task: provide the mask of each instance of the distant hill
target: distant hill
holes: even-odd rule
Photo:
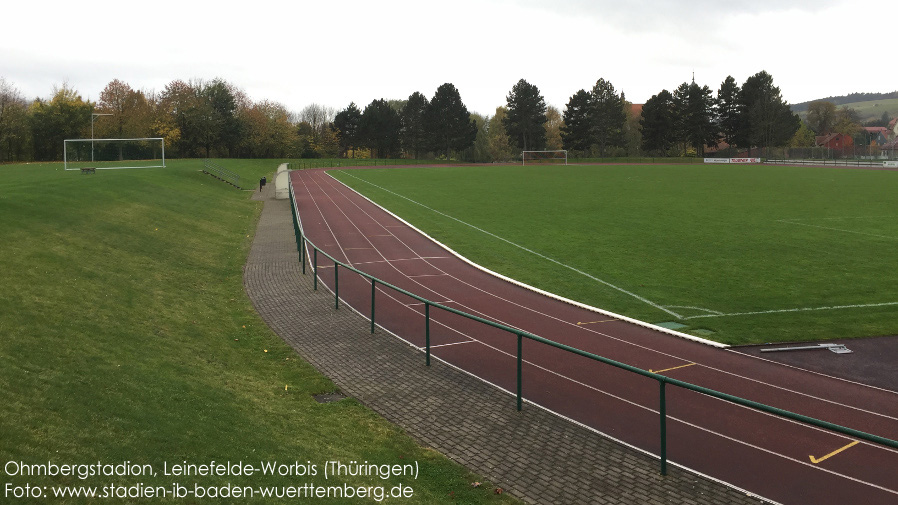
[[[810,103],[820,100],[831,102],[837,106],[850,104],[858,102],[865,102],[892,99],[898,99],[898,91],[894,91],[889,93],[852,93],[848,95],[828,97],[790,105],[791,109],[797,113],[806,112]]]
[[[848,95],[818,99],[831,102],[839,108],[849,107],[855,110],[860,118],[861,122],[880,119],[884,111],[891,117],[898,117],[898,91],[887,93],[853,93]],[[802,118],[806,116],[809,104],[816,100],[795,104],[790,104],[791,109]]]

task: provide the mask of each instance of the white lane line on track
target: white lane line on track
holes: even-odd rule
[[[648,351],[687,362],[695,362],[695,360],[682,357],[645,346],[590,328],[570,322],[502,297],[471,284],[450,274],[449,277],[473,289],[515,306],[569,326],[574,327]],[[779,390],[841,407],[892,420],[898,420],[898,417],[892,416],[798,391],[709,365],[698,363],[701,367],[720,373],[752,382]],[[356,203],[342,193],[342,188],[347,188],[350,192],[354,191],[329,175],[328,185],[340,194],[344,199],[357,208],[371,220],[379,226],[385,226]],[[498,319],[491,315],[461,304],[462,308],[473,314],[514,327],[514,325]],[[413,254],[416,254],[413,248],[397,237],[397,240]],[[421,285],[433,293],[433,288]],[[431,264],[436,269],[442,271],[439,267]]]
[[[437,321],[435,317],[431,317],[432,324],[436,325],[444,328],[452,333],[454,333],[467,340],[458,343],[469,343],[474,342],[481,343],[468,335],[456,329],[438,321]],[[383,295],[397,303],[397,304],[404,305],[410,310],[418,314],[422,314],[409,305],[423,305],[423,303],[411,304],[405,304],[401,302],[398,298],[396,298],[391,289],[389,292],[385,291],[382,287],[375,288]],[[409,341],[387,330],[391,334],[410,345],[412,345],[420,350],[421,348],[413,344]],[[315,200],[305,181],[303,179],[303,184],[307,192],[312,200]],[[324,219],[324,215],[321,209],[317,204],[317,202],[313,202],[320,216]],[[329,225],[328,230],[336,241],[336,237]],[[359,312],[353,308],[354,312],[355,311],[367,319],[367,317],[363,315]],[[450,299],[443,303],[454,303]],[[301,226],[301,219],[299,219],[298,210],[297,211],[297,216]],[[327,285],[322,282],[322,285],[327,289]],[[328,198],[334,204],[333,199],[328,196]],[[389,263],[391,260],[385,260],[383,261]],[[440,346],[431,346],[431,348],[438,347],[442,347]],[[339,248],[339,240],[337,245]],[[412,259],[418,259],[417,257]],[[320,184],[319,187],[320,190]]]
[[[413,203],[442,216],[460,223],[506,243],[548,261],[579,274],[599,283],[625,294],[680,319],[681,315],[663,306],[637,294],[592,275],[579,269],[547,256],[464,221],[442,212],[416,201],[351,174],[347,170],[342,173]]]
[[[754,445],[717,432],[710,429],[695,425],[689,422],[673,416],[668,416],[668,420],[673,420],[682,423],[713,435],[716,435],[742,445],[756,449],[787,460],[799,463],[817,470],[822,470],[835,475],[894,494],[898,494],[898,491],[891,490],[878,485],[871,483],[846,475],[835,472],[816,465],[811,465],[801,460],[763,448]],[[524,363],[568,381],[609,397],[647,411],[657,414],[658,411],[648,407],[587,384],[524,359]],[[831,432],[816,427],[810,426],[785,418],[739,405],[735,406],[756,413],[767,416],[776,421],[783,421],[816,431],[831,434]],[[474,343],[478,343],[507,356],[513,360],[517,357],[509,353],[445,325],[438,323],[442,326],[459,334],[469,339]],[[898,451],[890,448],[864,442],[864,445],[898,454]],[[335,206],[342,211],[328,194],[328,197]],[[728,403],[723,400],[711,397],[713,399],[721,402]],[[398,301],[393,297],[388,295],[389,298]],[[397,338],[408,342],[397,335]],[[544,409],[548,411],[555,412],[550,409]],[[496,386],[503,390],[508,391],[503,388]],[[348,218],[344,212],[344,216]],[[470,372],[466,372],[473,376]]]
[[[437,321],[435,317],[431,317],[432,324],[434,324],[444,328],[452,333],[454,333],[470,341],[474,342],[483,343],[479,341],[459,330],[453,327],[447,325],[438,321]],[[378,287],[376,289],[388,298],[401,305],[405,305],[407,309],[408,309],[417,314],[422,314],[409,306],[409,304],[405,304],[393,295],[392,290],[389,293],[382,288]],[[341,212],[352,225],[358,229],[358,228],[353,221],[349,219],[339,206],[333,200],[323,189],[319,183],[315,182],[322,191],[336,208]],[[315,205],[317,211],[326,224],[327,220],[324,218],[324,214],[317,202],[313,202]],[[311,191],[308,187],[305,180],[302,181],[310,197],[314,200]],[[337,247],[341,247],[332,229],[328,226],[328,230],[337,242]],[[394,266],[393,268],[401,275],[403,275],[401,271]],[[397,337],[406,342],[412,345],[408,340],[403,339],[397,335]],[[390,264],[390,260],[384,260],[389,264]],[[416,281],[412,281],[419,285],[421,284]],[[382,254],[378,249],[378,254]],[[327,287],[325,283],[321,283],[326,287]],[[438,294],[434,291],[431,291],[435,294]],[[420,305],[424,305],[421,302]],[[417,305],[416,303],[411,305]],[[420,286],[424,287],[423,285]],[[345,258],[345,252],[344,255]]]
[[[426,305],[422,302],[418,302],[414,303],[411,303],[403,304],[408,307],[417,306],[421,306]],[[435,302],[442,305],[445,305],[451,303],[455,303],[454,301],[450,300],[444,300],[446,301]]]
[[[463,341],[445,344],[435,345],[431,345],[430,348],[433,349],[444,347],[459,345],[463,344],[480,343],[474,340],[466,340],[468,341]],[[425,351],[427,349],[424,347],[417,348],[421,351]]]
[[[444,256],[438,256],[434,257],[420,257],[410,258],[390,259],[386,259],[371,261],[361,262],[357,262],[353,264],[357,266],[360,265],[368,265],[375,264],[396,262],[407,261],[415,261],[423,259],[445,259],[450,257]]]

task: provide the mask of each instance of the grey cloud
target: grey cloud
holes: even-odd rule
[[[830,6],[838,4],[842,0],[759,0],[752,2],[733,0],[699,0],[681,1],[659,0],[616,1],[606,0],[555,0],[550,3],[540,0],[512,0],[517,4],[531,8],[550,11],[558,14],[584,16],[598,20],[611,20],[625,24],[625,29],[651,29],[661,26],[670,26],[677,25],[682,28],[699,28],[713,25],[715,21],[735,15],[750,14],[773,13],[794,10],[808,12],[818,12]]]

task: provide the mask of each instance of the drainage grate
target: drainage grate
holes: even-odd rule
[[[328,393],[313,395],[313,398],[319,403],[329,403],[336,402],[346,397],[345,395],[338,391],[339,392]]]
[[[842,344],[837,344],[824,343],[808,346],[804,346],[761,349],[760,352],[780,352],[785,351],[808,350],[826,349],[838,354],[845,354],[852,353],[852,351]]]

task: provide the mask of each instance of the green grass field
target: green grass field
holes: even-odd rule
[[[408,436],[352,399],[320,405],[310,395],[335,390],[335,385],[315,371],[261,322],[243,291],[242,271],[262,205],[244,193],[199,172],[203,161],[169,161],[166,169],[99,171],[94,176],[63,171],[61,163],[0,166],[0,353],[0,503],[275,503],[279,500],[191,499],[98,499],[14,498],[27,484],[51,494],[50,486],[167,486],[179,481],[186,486],[261,485],[343,484],[317,477],[163,477],[162,464],[224,462],[314,462],[320,468],[326,460],[359,461],[387,464],[417,461],[421,468],[412,499],[391,501],[405,503],[491,503],[512,501],[486,487],[474,489],[468,483],[479,479],[440,455],[415,444]],[[7,463],[80,465],[97,463],[153,464],[157,477],[33,477],[9,475]],[[250,181],[273,173],[278,162],[269,161],[220,161]],[[348,477],[347,485],[397,485],[400,478]],[[372,499],[322,499],[324,503],[377,503]]]
[[[898,239],[898,173],[882,171],[758,166],[604,166],[488,166],[353,170],[330,173],[474,261],[500,273],[569,298],[654,323],[676,322],[687,326],[682,331],[730,344],[812,340],[898,334],[898,271],[894,252]]]

